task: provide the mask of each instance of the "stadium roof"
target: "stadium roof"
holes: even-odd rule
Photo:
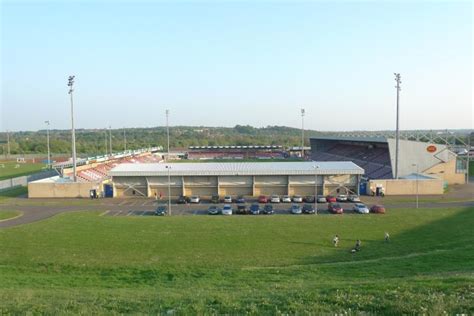
[[[362,136],[319,136],[317,137],[312,137],[309,139],[322,140],[329,140],[344,141],[365,142],[387,143],[387,137],[379,136],[366,136],[368,137]]]
[[[352,162],[347,161],[335,162],[319,162],[309,161],[307,162],[245,162],[223,163],[172,163],[168,164],[162,163],[126,164],[121,164],[109,171],[109,176],[164,176],[168,175],[168,171],[167,166],[170,166],[170,175],[177,176],[191,176],[246,175],[314,175],[315,173],[322,175],[347,174],[363,174],[364,170]],[[318,167],[316,173],[314,165]]]
[[[237,145],[217,145],[215,146],[189,146],[190,151],[191,150],[197,150],[224,149],[280,149],[283,147],[280,145],[249,145],[245,146]]]

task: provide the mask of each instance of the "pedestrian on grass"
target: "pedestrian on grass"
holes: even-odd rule
[[[339,240],[339,236],[336,234],[333,239],[333,243],[335,247],[338,247]]]
[[[384,238],[385,242],[389,242],[390,240],[390,236],[388,232],[385,232],[385,234]]]
[[[355,248],[353,248],[357,251],[360,251],[361,249],[361,240],[358,239],[356,242]]]

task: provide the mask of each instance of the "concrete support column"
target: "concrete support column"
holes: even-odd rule
[[[290,176],[287,176],[287,195],[290,195]]]
[[[360,175],[355,176],[357,177],[356,188],[357,195],[360,195]]]
[[[219,195],[221,195],[220,184],[220,178],[221,177],[217,176],[217,195],[221,196]]]
[[[182,194],[184,197],[185,193],[185,185],[184,176],[181,177],[182,185]]]
[[[252,181],[252,196],[253,196],[257,195],[255,193],[255,176],[253,176]]]
[[[152,195],[152,194],[148,179],[146,176],[145,180],[146,178],[147,188],[147,197],[153,196]]]
[[[322,195],[323,195],[327,194],[325,192],[325,175],[322,175]]]

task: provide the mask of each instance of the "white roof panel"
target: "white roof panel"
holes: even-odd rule
[[[174,176],[193,176],[232,175],[303,175],[326,174],[330,175],[337,174],[363,174],[364,170],[352,162],[347,161],[335,162],[325,162],[306,161],[304,162],[241,162],[221,163],[217,162],[203,163],[157,163],[135,164],[121,164],[111,170],[108,175],[115,176],[161,176],[168,175],[168,171],[167,166],[170,166],[170,174]],[[318,166],[317,171],[315,171],[315,166]]]

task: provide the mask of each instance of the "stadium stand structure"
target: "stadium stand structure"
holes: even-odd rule
[[[200,160],[223,159],[264,159],[287,158],[288,154],[283,150],[282,146],[278,146],[274,145],[270,146],[239,146],[189,146],[187,154],[187,158],[191,160]]]
[[[317,161],[351,161],[366,170],[364,176],[368,179],[391,179],[394,177],[395,155],[395,139],[383,137],[319,137],[311,138],[312,160]],[[408,176],[414,172],[414,165],[417,165],[420,171],[427,174],[435,175],[449,183],[464,183],[463,178],[463,171],[456,162],[456,154],[449,150],[446,145],[429,143],[418,141],[400,140],[399,177]]]

